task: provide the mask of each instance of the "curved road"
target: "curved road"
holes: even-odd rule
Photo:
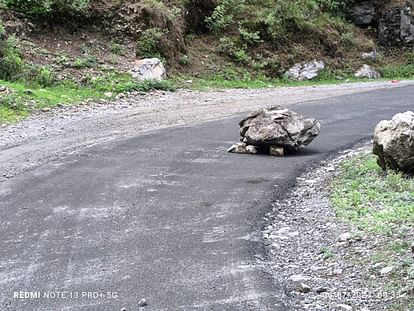
[[[403,87],[356,94],[293,105],[288,108],[322,120],[322,133],[312,145],[297,155],[280,158],[226,154],[226,148],[238,139],[238,116],[189,127],[170,128],[131,138],[100,144],[51,162],[0,183],[0,310],[29,311],[54,310],[98,311],[131,310],[289,310],[289,304],[282,287],[274,282],[261,239],[261,229],[273,195],[283,195],[298,175],[312,164],[337,151],[369,138],[376,123],[399,112],[414,109],[414,87]],[[138,302],[144,297],[149,301],[147,306],[139,309]]]

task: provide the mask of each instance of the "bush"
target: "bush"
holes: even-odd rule
[[[9,38],[5,38],[0,41],[0,79],[5,80],[14,80],[18,78],[22,73],[24,69],[24,63],[21,56],[20,52],[15,45],[15,40],[11,37]]]
[[[161,38],[165,34],[162,30],[158,28],[149,28],[141,33],[137,42],[136,47],[136,55],[143,58],[160,57],[158,46]]]
[[[8,8],[22,13],[33,17],[48,16],[56,14],[76,14],[81,13],[86,11],[90,4],[90,0],[4,0],[4,5]]]

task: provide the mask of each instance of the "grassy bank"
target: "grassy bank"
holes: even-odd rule
[[[9,82],[0,80],[0,85],[5,86],[8,90],[0,93],[0,123],[10,123],[17,122],[25,118],[31,113],[44,108],[52,108],[59,105],[69,105],[79,103],[83,101],[90,100],[94,101],[102,99],[113,99],[117,94],[130,91],[140,91],[145,92],[156,89],[168,90],[170,91],[175,90],[174,84],[169,81],[164,81],[160,82],[156,81],[140,82],[132,80],[129,76],[123,75],[112,75],[97,78],[83,85],[68,81],[59,82],[47,87],[36,84],[24,82]]]
[[[338,217],[354,226],[360,233],[361,237],[370,237],[366,240],[371,241],[367,247],[372,251],[370,256],[356,256],[353,265],[362,265],[369,268],[373,276],[377,275],[386,280],[387,285],[385,289],[388,293],[396,293],[401,296],[398,302],[390,306],[386,310],[407,310],[408,306],[413,307],[414,303],[412,299],[414,292],[414,268],[412,256],[412,248],[414,237],[414,179],[395,172],[383,172],[376,163],[376,158],[372,155],[365,155],[343,162],[341,175],[332,183],[331,192],[331,199]],[[376,288],[376,276],[366,281],[372,288]],[[384,274],[380,271],[385,267],[392,267],[391,271]]]

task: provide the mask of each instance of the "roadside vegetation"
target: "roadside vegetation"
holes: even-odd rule
[[[414,292],[414,269],[412,257],[414,250],[414,230],[412,225],[414,221],[414,178],[390,171],[385,172],[377,165],[375,156],[370,154],[360,156],[343,162],[340,175],[333,183],[331,189],[331,200],[335,208],[337,216],[341,219],[351,224],[359,230],[361,236],[372,236],[375,245],[371,245],[373,252],[370,257],[355,258],[354,264],[372,267],[372,270],[387,278],[387,286],[386,290],[390,293],[398,293],[402,298],[388,310],[404,310],[409,306],[414,307],[414,303],[410,299]],[[372,282],[372,288],[375,288],[375,278],[368,282]],[[381,271],[385,267],[390,267],[390,271]]]
[[[0,84],[7,87],[8,92],[0,92],[0,123],[13,122],[40,108],[76,103],[88,99],[113,98],[116,94],[134,90],[145,91],[154,89],[171,90],[178,88],[192,88],[200,90],[211,88],[262,88],[269,87],[342,83],[357,81],[353,72],[366,62],[382,73],[384,79],[411,79],[414,75],[414,54],[411,48],[382,49],[375,41],[375,28],[359,29],[347,19],[344,1],[330,0],[302,0],[296,1],[260,0],[177,0],[173,1],[153,0],[132,1],[96,0],[0,0],[0,66]],[[165,82],[136,82],[127,73],[137,58],[156,57],[162,60],[167,69],[169,80]],[[327,68],[314,80],[307,82],[293,82],[284,78],[284,74],[294,63],[323,58]],[[367,60],[361,58],[361,53],[374,50],[378,51],[379,59]]]

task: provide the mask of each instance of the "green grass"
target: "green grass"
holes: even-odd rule
[[[352,75],[343,75],[339,74],[337,75],[343,78],[337,79],[335,74],[331,73],[327,74],[322,73],[319,79],[303,81],[294,81],[282,78],[278,79],[271,79],[264,76],[253,77],[249,75],[242,76],[237,74],[231,73],[230,75],[224,74],[210,75],[195,78],[190,76],[175,76],[173,79],[174,83],[180,87],[185,88],[189,88],[202,91],[212,89],[256,89],[280,87],[310,86],[319,85],[334,85],[346,83],[361,82],[374,82],[387,81],[395,79],[407,79],[414,78],[414,76],[389,75],[381,79],[374,80],[370,79],[363,79],[357,78]],[[185,82],[189,80],[193,81],[191,83]]]
[[[68,105],[75,104],[88,99],[97,100],[103,98],[108,98],[106,93],[111,92],[113,97],[118,93],[130,91],[140,91],[145,92],[156,89],[174,91],[176,86],[170,81],[147,81],[141,82],[133,80],[129,75],[110,74],[91,80],[84,85],[79,85],[70,81],[61,82],[49,87],[44,87],[34,84],[30,84],[23,82],[9,82],[0,80],[0,85],[4,85],[12,91],[10,94],[0,97],[0,123],[11,123],[19,121],[26,117],[33,111],[47,107],[54,107],[58,105]]]
[[[331,199],[337,215],[341,219],[359,228],[361,234],[371,237],[367,240],[376,241],[375,245],[365,245],[371,251],[368,256],[361,256],[355,255],[353,264],[368,267],[368,273],[374,277],[366,277],[365,284],[371,288],[382,288],[383,292],[394,293],[401,293],[406,292],[405,296],[388,303],[386,310],[407,310],[413,307],[414,270],[411,249],[414,233],[412,226],[414,219],[414,179],[392,171],[384,172],[376,163],[376,156],[370,155],[361,155],[342,163],[341,174],[331,185]],[[382,267],[391,266],[395,269],[388,275],[378,278]],[[382,282],[382,286],[377,282]]]
[[[402,174],[390,171],[384,173],[377,164],[375,156],[371,155],[364,155],[344,162],[342,165],[342,174],[332,185],[332,189],[331,198],[337,213],[338,217],[350,222],[360,228],[375,232],[384,233],[391,233],[397,228],[410,227],[414,221],[414,179],[403,176]]]

